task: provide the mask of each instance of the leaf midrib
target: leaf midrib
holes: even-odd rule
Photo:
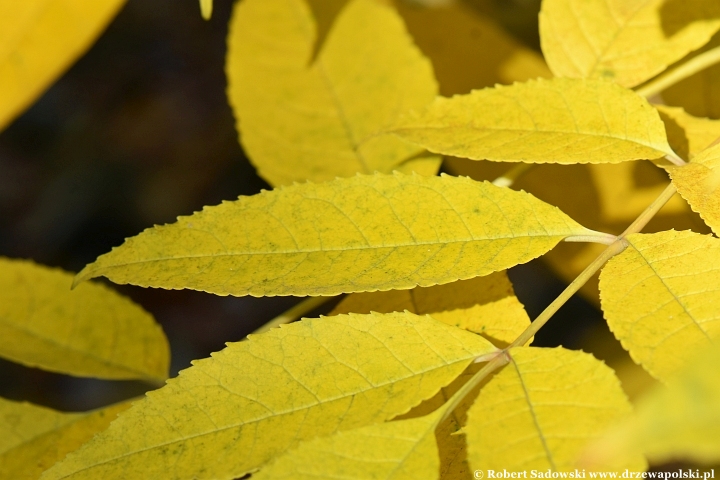
[[[607,54],[615,45],[621,33],[632,27],[631,26],[631,22],[635,20],[635,17],[653,0],[647,0],[628,16],[623,18],[624,22],[618,26],[609,42],[604,47],[596,56],[595,61],[587,74],[589,76],[596,73],[602,63],[612,58],[607,56]],[[615,20],[614,15],[613,16],[613,20]],[[609,4],[608,7],[610,9]]]
[[[120,263],[104,266],[98,266],[99,269],[125,266],[139,264],[173,260],[200,258],[210,258],[240,256],[271,255],[291,255],[307,253],[332,252],[339,252],[365,250],[374,250],[443,245],[462,243],[483,242],[490,242],[526,238],[545,239],[564,238],[581,234],[602,237],[595,232],[583,230],[576,232],[560,233],[553,235],[548,234],[536,235],[527,235],[502,236],[487,238],[429,242],[421,242],[392,245],[380,245],[376,246],[372,245],[361,247],[302,249],[283,251],[241,252],[229,252],[210,254],[185,255],[161,257],[156,257],[149,259]]]
[[[0,458],[10,456],[14,453],[13,450],[20,449],[42,437],[46,435],[54,433],[81,420],[91,413],[71,412],[61,412],[55,411],[56,416],[54,417],[56,422],[48,429],[24,438],[22,438],[20,442],[13,445],[9,448],[0,452]],[[12,431],[18,435],[21,433],[14,430]]]
[[[690,312],[685,304],[681,299],[670,287],[665,281],[665,280],[657,271],[651,261],[646,258],[641,250],[633,244],[631,243],[633,248],[643,260],[653,273],[660,281],[667,291],[682,308],[686,315],[697,328],[707,339],[711,344],[714,341],[702,327],[702,324],[698,322]],[[653,314],[657,313],[656,310]]]
[[[522,374],[515,360],[511,358],[511,362],[516,372],[528,406],[528,410],[530,414],[548,460],[551,466],[552,470],[557,470],[552,454],[548,446],[542,429],[539,423],[536,413],[535,413],[528,389],[524,382]]]
[[[465,128],[481,131],[520,133],[534,133],[570,135],[609,139],[619,142],[624,142],[639,145],[654,150],[663,154],[669,154],[669,152],[663,151],[652,145],[638,140],[623,138],[618,136],[589,133],[567,130],[556,130],[534,129],[505,128],[489,126],[479,126],[463,124],[458,125],[438,126],[405,127],[392,129],[391,133],[410,132],[418,130],[450,130],[458,128]]]
[[[112,363],[112,359],[100,357],[93,353],[75,348],[69,344],[64,344],[57,341],[52,337],[43,337],[38,332],[24,328],[23,327],[0,318],[1,323],[8,328],[21,332],[39,341],[57,349],[62,353],[64,351],[69,351],[79,356],[94,360],[99,364],[110,369],[126,372],[132,376],[123,378],[132,379],[149,380],[153,382],[161,381],[165,381],[165,377],[156,377],[147,374],[149,373],[118,363]],[[29,365],[37,366],[45,370],[64,373],[68,373],[67,369],[59,368],[53,369],[39,362],[32,362],[22,359],[17,358],[15,359]],[[84,376],[90,376],[99,378],[116,379],[122,379],[123,377],[100,376],[97,374],[81,374]]]

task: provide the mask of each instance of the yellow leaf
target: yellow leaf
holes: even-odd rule
[[[209,359],[201,360],[127,411],[105,431],[45,474],[44,480],[60,479],[191,478],[235,478],[260,467],[274,456],[304,440],[388,420],[434,394],[460,374],[475,357],[494,351],[494,347],[481,337],[411,313],[346,315],[293,323],[229,346]],[[127,435],[132,431],[142,431],[142,435]]]
[[[467,461],[466,442],[462,428],[467,422],[467,412],[477,397],[479,392],[487,382],[487,378],[469,393],[451,413],[436,427],[436,437],[440,460],[440,480],[471,480],[473,476]],[[443,388],[434,396],[415,407],[407,413],[396,418],[401,419],[415,418],[429,414],[443,407],[451,397],[485,365],[484,363],[473,363],[457,378],[449,385]]]
[[[704,150],[720,137],[720,121],[695,117],[685,112],[682,108],[659,105],[655,105],[665,125],[669,143],[673,149],[683,159],[691,159]]]
[[[605,322],[598,322],[583,331],[577,340],[578,344],[583,345],[583,350],[590,352],[597,358],[601,358],[615,373],[619,380],[624,391],[632,403],[646,391],[659,384],[658,380],[654,378],[645,370],[632,360],[629,353],[623,348],[619,341],[615,338]]]
[[[529,324],[530,320],[522,305],[515,295],[511,284],[505,272],[497,272],[487,276],[430,287],[419,287],[409,290],[397,290],[357,293],[350,295],[341,301],[330,314],[383,312],[384,313],[407,310],[420,315],[427,314],[442,322],[480,334],[500,347],[505,347],[514,340]]]
[[[330,180],[338,176],[347,177],[359,172],[370,174],[376,171],[389,173],[396,169],[409,172],[418,167],[419,173],[434,174],[439,166],[439,157],[425,157],[419,162],[410,160],[424,151],[391,135],[378,134],[407,110],[424,106],[434,98],[437,88],[430,63],[413,44],[400,18],[393,9],[376,0],[352,0],[340,13],[316,59],[312,62],[316,36],[315,20],[304,0],[245,0],[236,5],[230,27],[227,67],[230,101],[237,119],[242,143],[261,176],[273,185],[290,184],[294,181],[310,179],[317,181]]]
[[[126,0],[23,0],[19,1],[5,1],[0,4],[0,96],[0,130],[4,129],[12,120],[26,108],[92,44],[124,4]]]
[[[434,431],[444,411],[440,410],[428,416],[373,425],[302,443],[298,448],[281,456],[252,477],[261,480],[286,478],[299,479],[332,479],[347,478],[349,473],[355,478],[398,480],[437,480],[440,463]]]
[[[667,185],[667,174],[649,162],[627,162],[619,164],[601,164],[570,166],[543,166],[544,171],[533,172],[518,183],[518,187],[526,189],[545,201],[559,207],[595,230],[619,234],[658,197]],[[598,244],[578,243],[562,243],[542,258],[569,283],[602,252],[604,246]],[[702,220],[690,210],[687,204],[679,195],[675,195],[650,222],[645,230],[650,232],[664,230],[675,227],[703,231],[707,230]],[[582,290],[586,297],[599,306],[597,275]],[[557,184],[563,185],[562,189],[555,188]]]
[[[0,478],[18,480],[34,480],[39,478],[42,472],[64,458],[66,454],[76,449],[110,424],[117,414],[130,407],[131,402],[125,402],[87,413],[63,413],[35,405],[0,399],[0,432],[4,432],[0,437]]]
[[[422,8],[401,0],[395,0],[395,5],[405,21],[408,29],[418,46],[430,59],[440,86],[440,93],[445,96],[468,93],[472,89],[491,87],[498,83],[507,84],[539,77],[552,78],[551,74],[541,56],[517,41],[491,20],[462,2],[454,2],[434,8]]]
[[[440,459],[440,475],[439,480],[470,480],[473,476],[467,458],[467,448],[465,436],[462,430],[462,426],[468,409],[476,397],[478,392],[474,390],[466,399],[451,415],[437,427],[436,436]],[[450,397],[449,393],[445,393],[447,401]],[[468,375],[464,380],[467,381],[470,379]]]
[[[556,76],[581,78],[592,77],[608,78],[625,87],[633,87],[651,78],[690,52],[705,45],[720,27],[720,4],[715,0],[696,0],[676,1],[654,0],[543,0],[540,16],[540,30],[542,49],[550,68]]]
[[[666,187],[668,178],[666,173],[651,163],[642,161],[613,164],[559,165],[548,164],[537,166],[521,177],[513,188],[526,190],[547,203],[557,206],[571,217],[591,229],[619,235]],[[558,246],[543,256],[542,261],[547,263],[562,279],[569,283],[603,251],[606,246],[593,243],[561,242]],[[646,231],[652,232],[670,229],[690,229],[700,232],[709,231],[699,216],[691,211],[686,201],[676,194],[661,210],[646,227]],[[448,159],[446,164],[448,170],[455,174],[469,175],[477,180],[492,179],[502,174],[491,167],[508,165],[496,162],[475,161],[464,159]],[[597,276],[583,286],[581,292],[585,298],[599,306]]]
[[[667,175],[659,169],[648,162],[638,166],[628,163],[617,165],[593,165],[588,169],[598,193],[600,220],[607,224],[614,224],[613,231],[619,234],[660,195],[667,185]],[[688,213],[687,208],[679,197],[674,197],[674,201],[668,203],[664,210],[664,215],[675,215]],[[587,208],[579,204],[578,209]]]
[[[666,104],[683,107],[688,113],[698,117],[708,117],[714,119],[720,119],[720,65],[714,65],[704,69],[688,78],[680,81],[664,90],[661,95]],[[714,38],[703,49],[698,50],[697,54],[702,53],[712,48],[720,46],[720,35],[716,34]]]
[[[433,152],[478,160],[548,163],[617,163],[622,161],[661,157],[672,152],[667,142],[663,125],[656,110],[651,107],[644,98],[613,83],[601,80],[582,80],[557,78],[550,80],[542,79],[481,90],[448,99],[440,97],[422,112],[406,116],[390,129],[402,138],[422,146]]]
[[[659,386],[638,402],[635,415],[628,421],[622,423],[588,448],[583,460],[588,466],[601,465],[609,461],[617,461],[633,454],[643,453],[652,463],[661,464],[681,460],[687,460],[707,464],[720,461],[720,384],[717,379],[720,368],[720,351],[716,346],[702,354],[685,367],[665,386]]]
[[[78,281],[104,274],[114,282],[166,288],[191,288],[223,295],[333,295],[344,292],[411,288],[417,285],[427,286],[489,274],[529,260],[547,251],[564,238],[575,235],[600,235],[577,224],[556,208],[538,201],[528,194],[473,181],[468,178],[407,176],[397,173],[393,175],[358,176],[325,183],[294,185],[210,207],[189,217],[180,217],[178,223],[149,229],[102,256],[78,275]]]
[[[694,350],[712,342],[720,336],[720,318],[717,307],[720,296],[720,239],[691,232],[667,231],[653,234],[635,234],[628,236],[629,246],[625,251],[609,261],[602,271],[600,277],[601,305],[610,328],[634,360],[659,380],[665,381],[685,363]]]
[[[159,325],[139,306],[101,284],[89,283],[71,292],[73,274],[35,264],[29,261],[0,258],[0,356],[31,366],[73,375],[115,379],[128,379],[137,378],[163,382],[167,377],[170,359],[168,343]]]
[[[469,463],[473,469],[519,471],[531,469],[561,471],[574,469],[577,458],[586,443],[600,436],[609,426],[630,413],[631,407],[612,370],[600,361],[586,353],[559,348],[551,349],[521,347],[510,350],[512,361],[490,380],[468,412],[468,423],[464,430],[467,438]],[[642,470],[646,467],[642,457],[635,457],[625,464],[605,465],[605,470],[618,469]]]
[[[717,235],[720,231],[720,176],[720,144],[716,144],[700,153],[689,163],[681,167],[673,166],[666,167],[678,191],[688,202],[693,210],[699,214],[705,222]]]
[[[206,20],[210,19],[212,15],[213,5],[213,0],[200,0],[200,5],[202,17]]]
[[[513,341],[529,326],[530,320],[522,305],[515,296],[502,298],[497,301],[482,305],[478,305],[465,309],[456,309],[448,311],[432,312],[431,317],[447,324],[455,326],[480,334],[500,347],[505,347]]]

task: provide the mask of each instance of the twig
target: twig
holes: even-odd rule
[[[647,98],[659,93],[668,87],[702,70],[720,62],[720,46],[700,54],[672,69],[667,71],[635,90],[638,94]]]
[[[303,315],[322,305],[335,297],[329,296],[316,296],[307,298],[252,332],[252,334],[259,334],[284,324],[290,323],[298,319]]]
[[[512,186],[515,181],[521,176],[536,165],[532,163],[519,163],[506,172],[501,176],[495,179],[492,183],[497,186],[504,187],[508,187]]]

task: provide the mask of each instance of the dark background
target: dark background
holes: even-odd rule
[[[75,272],[127,238],[153,225],[173,222],[175,218],[241,195],[251,195],[269,186],[256,175],[240,147],[225,93],[224,56],[232,0],[216,0],[212,21],[202,21],[196,0],[130,0],[93,47],[28,110],[0,134],[0,255],[28,259]],[[223,348],[225,341],[237,341],[300,300],[296,298],[220,297],[193,291],[171,291],[125,286],[113,286],[149,310],[162,325],[172,345],[172,376],[195,360]],[[0,395],[65,410],[86,410],[144,393],[150,386],[137,382],[113,382],[69,377],[0,361]],[[535,345],[579,347],[583,332],[602,323],[598,310],[576,297],[537,335]],[[533,318],[564,288],[539,261],[510,271],[518,295]],[[532,47],[537,48],[537,0],[497,0],[496,19]],[[331,304],[313,314],[328,312]]]

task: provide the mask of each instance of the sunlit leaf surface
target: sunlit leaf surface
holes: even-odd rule
[[[430,397],[460,374],[477,356],[494,351],[494,347],[480,336],[410,313],[347,315],[297,322],[228,346],[208,359],[201,360],[127,411],[105,431],[46,473],[42,479],[123,479],[136,477],[174,479],[233,479],[259,467],[273,457],[303,440],[388,420]],[[127,433],[142,431],[141,435]]]
[[[720,311],[717,306],[720,301],[720,240],[708,235],[702,235],[688,231],[668,231],[652,234],[635,234],[628,236],[629,247],[622,253],[610,260],[600,274],[601,303],[604,315],[611,330],[629,352],[633,359],[658,379],[665,381],[692,356],[693,352],[710,344],[720,337]]]
[[[428,286],[484,275],[526,262],[550,249],[569,235],[597,235],[576,223],[556,208],[539,201],[528,194],[464,178],[397,175],[358,176],[325,183],[294,185],[205,209],[174,224],[149,229],[102,256],[78,275],[77,281],[103,275],[116,282],[167,288],[191,288],[224,295],[334,295],[338,293],[412,288],[417,285]]]
[[[167,378],[170,360],[169,346],[162,329],[147,312],[127,298],[98,283],[83,284],[71,292],[73,274],[22,260],[13,260],[0,257],[0,356],[27,365],[67,374],[113,379],[129,379],[136,378],[160,382]]]
[[[541,163],[614,163],[631,160],[657,158],[672,153],[666,139],[663,125],[656,111],[640,96],[609,81],[558,78],[550,80],[539,79],[509,86],[498,86],[448,98],[439,97],[426,109],[402,118],[390,131],[433,152],[478,160]]]

